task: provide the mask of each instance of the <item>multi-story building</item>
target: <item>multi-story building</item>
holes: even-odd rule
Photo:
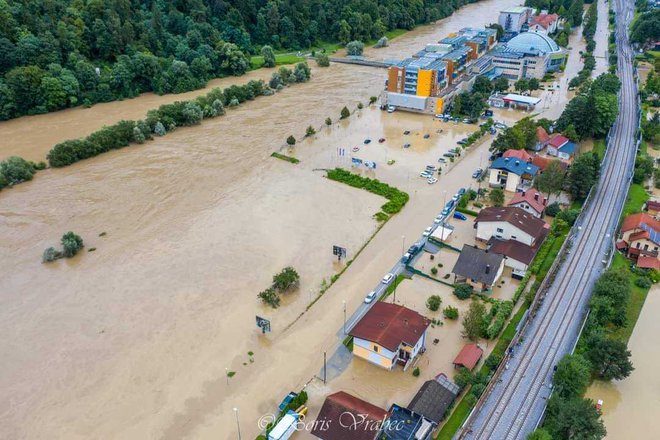
[[[504,77],[513,80],[524,78],[543,78],[546,73],[558,71],[565,64],[567,57],[567,51],[561,48],[547,35],[535,32],[522,32],[507,42],[499,45],[491,52],[494,66],[501,69]]]
[[[505,33],[518,33],[525,30],[528,22],[532,14],[533,10],[532,8],[523,6],[517,6],[500,11],[498,23],[504,29]]]

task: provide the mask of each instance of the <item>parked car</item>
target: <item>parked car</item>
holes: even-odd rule
[[[430,134],[426,134],[422,137],[425,139],[429,139],[430,138]]]
[[[438,158],[438,162],[442,163],[446,163],[447,162],[446,159],[442,158],[444,157],[439,157],[441,158]]]
[[[364,302],[364,303],[368,304],[372,302],[373,302],[376,297],[377,296],[375,291],[372,291],[365,297]]]
[[[368,139],[368,138],[364,140],[364,144],[367,145],[365,144],[369,144],[371,143],[371,139]]]
[[[468,140],[467,138],[464,138],[462,139],[456,142],[458,143],[456,144],[463,145],[467,144]]]
[[[471,123],[472,121],[470,119],[466,118],[465,117],[462,121],[462,122],[468,124],[466,123]]]
[[[483,172],[484,171],[480,168],[479,168],[473,172],[472,177],[472,178],[477,179],[479,179],[481,176]]]
[[[402,133],[405,135],[409,135],[410,133],[410,131],[408,130],[406,130]]]
[[[507,127],[507,125],[505,123],[501,122],[495,122],[493,126],[498,129],[506,129]]]
[[[407,143],[403,145],[403,148],[408,148],[412,145],[409,143]]]
[[[431,235],[433,227],[427,227],[424,231],[422,235],[424,236],[422,237],[429,237],[427,236]]]
[[[459,212],[455,212],[453,215],[454,218],[461,220],[467,220],[467,217],[463,214]]]
[[[437,167],[433,165],[427,165],[426,168],[426,170],[434,172],[437,171]]]
[[[388,273],[383,277],[382,282],[384,284],[389,284],[392,280],[394,277],[394,275],[392,273]]]
[[[439,224],[443,222],[444,220],[444,216],[441,215],[437,217],[434,220],[434,224]]]
[[[445,157],[452,158],[456,156],[454,153],[451,153],[447,152],[449,153],[444,153],[443,156]]]
[[[428,184],[435,184],[438,180],[438,179],[434,177],[431,177],[427,179]]]
[[[386,139],[385,138],[381,138],[377,141],[380,143],[386,142],[385,141]]]
[[[409,252],[406,252],[401,259],[401,262],[405,264],[406,263],[407,263],[411,260],[412,256],[413,255]]]
[[[457,193],[458,194],[461,196],[465,194],[466,191],[465,188],[460,188]]]
[[[391,105],[390,104],[387,108],[387,112],[390,113],[394,112],[396,109],[396,107]]]
[[[456,202],[452,199],[450,200],[446,203],[445,208],[449,208],[450,209],[454,207],[455,203]]]
[[[451,201],[455,203],[460,199],[460,195],[457,194],[452,197]]]
[[[432,177],[432,173],[431,173],[427,171],[424,171],[420,173],[420,177],[427,178],[427,179],[431,177]]]
[[[421,245],[417,243],[414,244],[409,247],[408,252],[410,254],[413,255],[421,249]]]

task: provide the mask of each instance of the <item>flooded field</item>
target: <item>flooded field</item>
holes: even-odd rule
[[[607,438],[612,440],[621,439],[651,439],[660,438],[660,425],[657,420],[658,410],[660,406],[660,379],[657,373],[657,363],[660,358],[660,346],[654,336],[660,332],[660,328],[657,317],[660,312],[660,289],[654,286],[649,293],[628,345],[632,353],[632,361],[635,369],[631,376],[622,381],[606,382],[596,382],[588,389],[587,396],[595,401],[599,399],[603,400],[603,418],[607,431]]]
[[[455,164],[444,168],[439,183],[430,185],[417,174],[478,127],[437,122],[430,117],[368,108],[329,128],[320,127],[327,116],[337,121],[341,107],[366,101],[382,89],[384,69],[336,65],[314,71],[312,81],[251,102],[201,126],[181,129],[155,141],[117,151],[61,169],[43,171],[31,182],[0,192],[0,264],[4,269],[0,284],[0,328],[2,332],[0,372],[0,437],[13,439],[72,438],[134,439],[236,438],[233,407],[239,408],[243,436],[257,435],[259,416],[272,411],[284,393],[301,387],[320,370],[323,351],[333,352],[342,320],[342,300],[351,311],[400,255],[402,244],[413,242],[441,208],[443,197],[473,183],[469,174],[486,161],[491,137]],[[145,95],[132,100],[20,119],[0,124],[0,157],[17,154],[40,161],[53,144],[68,138],[82,136],[120,119],[141,117],[152,107],[204,92],[198,91],[182,96]],[[404,211],[388,222],[336,284],[306,313],[296,320],[318,293],[321,283],[343,268],[331,257],[332,244],[347,246],[350,259],[379,226],[371,217],[385,201],[381,198],[325,179],[319,169],[350,165],[350,158],[337,155],[337,147],[349,150],[358,145],[357,157],[378,162],[377,170],[365,172],[409,192],[412,198]],[[480,26],[496,20],[495,12],[519,2],[499,0],[470,5],[437,25],[421,28],[394,40],[379,56],[405,57],[426,43],[468,25]],[[301,273],[301,289],[285,297],[278,311],[261,306],[255,295],[269,285],[272,275],[289,264]],[[95,251],[49,265],[41,265],[41,253],[69,230],[77,231]],[[298,166],[268,157],[291,133],[300,139],[308,124],[319,128],[318,134],[299,143],[291,153],[302,160]],[[387,383],[360,376],[365,386],[387,389],[378,399],[391,399],[413,391],[392,375]],[[254,315],[271,318],[274,332],[263,337],[255,327]],[[210,84],[224,86],[271,74],[259,70],[248,77],[222,79]],[[524,114],[504,111],[498,118],[513,122]]]

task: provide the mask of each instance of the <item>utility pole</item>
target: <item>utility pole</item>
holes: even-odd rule
[[[395,276],[393,282],[394,282],[393,299],[393,304],[397,303],[396,302],[396,298],[397,280],[398,276]],[[401,256],[402,254],[402,257],[405,252],[405,236],[402,236],[402,249]]]
[[[327,360],[326,353],[325,350],[323,354],[324,358],[323,376],[323,381],[324,385],[326,384],[326,380],[327,364]]]
[[[344,313],[343,329],[344,335],[346,335],[346,301],[344,300],[342,301],[343,305],[343,315]]]
[[[238,433],[238,440],[241,440],[241,434],[239,420],[239,412],[238,408],[234,407],[233,410],[235,414]]]

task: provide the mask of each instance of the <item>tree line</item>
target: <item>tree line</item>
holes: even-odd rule
[[[400,28],[409,29],[447,16],[470,0],[417,0],[413,1],[391,0],[306,0],[251,1],[238,0],[190,1],[135,0],[91,1],[55,0],[44,2],[30,2],[22,0],[0,0],[0,120],[132,97],[144,92],[178,93],[203,87],[210,78],[244,74],[250,67],[249,55],[259,53],[261,46],[293,50],[308,48],[321,41],[348,43],[352,40],[367,40],[381,37],[389,30]]]
[[[225,89],[215,88],[208,93],[188,101],[179,101],[169,104],[161,105],[158,109],[149,111],[145,120],[137,121],[121,121],[113,125],[105,127],[91,134],[85,138],[65,141],[54,146],[47,155],[48,163],[54,167],[62,167],[97,155],[111,150],[121,148],[134,143],[140,144],[157,136],[162,136],[178,127],[196,125],[206,118],[212,118],[223,115],[226,107],[233,107],[262,95],[268,96],[288,84],[307,81],[312,73],[306,63],[298,63],[293,71],[283,66],[273,74],[268,84],[261,80],[252,80],[243,86],[233,85]]]

